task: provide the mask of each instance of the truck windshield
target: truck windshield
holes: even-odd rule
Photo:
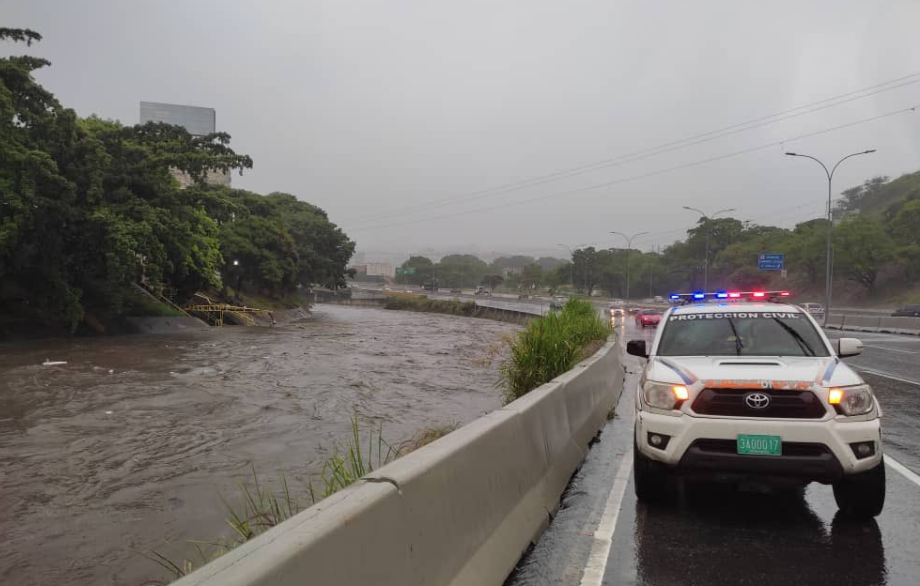
[[[801,314],[789,312],[714,312],[702,314],[679,314],[670,316],[663,330],[657,353],[662,356],[813,356],[824,357],[829,356],[828,350],[811,322]]]

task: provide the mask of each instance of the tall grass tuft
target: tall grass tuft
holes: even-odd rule
[[[511,344],[510,355],[500,366],[501,379],[499,383],[503,390],[504,402],[508,403],[572,368],[581,360],[595,351],[612,332],[608,320],[603,320],[591,303],[574,299],[567,302],[561,311],[549,313],[544,317],[532,320]]]
[[[279,488],[275,493],[257,474],[254,465],[250,464],[252,476],[250,482],[239,482],[236,502],[231,502],[221,494],[217,494],[226,509],[227,521],[232,530],[231,535],[214,541],[190,540],[197,553],[197,560],[184,559],[176,561],[160,551],[137,552],[164,568],[173,578],[177,579],[268,530],[303,510],[306,500],[293,497],[285,475],[281,475],[278,482]],[[397,447],[392,446],[383,439],[382,425],[370,430],[364,438],[356,412],[351,419],[351,435],[343,444],[335,446],[331,455],[324,461],[315,486],[312,480],[307,485],[309,504],[313,504],[352,484],[359,479],[416,447],[421,442],[427,443],[452,431],[455,427],[436,428],[423,432]]]

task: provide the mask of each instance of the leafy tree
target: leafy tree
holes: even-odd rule
[[[489,272],[489,265],[474,255],[462,254],[444,256],[435,267],[435,275],[442,286],[453,287],[465,287],[474,286],[481,282],[482,278]]]
[[[883,263],[893,258],[894,244],[885,231],[880,221],[873,217],[854,216],[846,219],[834,229],[834,247],[835,261],[837,268],[845,273],[849,279],[865,287],[869,294],[873,293],[880,269]]]
[[[518,282],[524,289],[531,290],[538,288],[544,284],[544,273],[542,268],[535,263],[531,263],[523,268],[518,278]]]
[[[397,275],[396,280],[400,283],[419,285],[432,281],[434,277],[434,264],[432,260],[423,256],[409,256],[411,257],[400,266],[403,268],[412,268],[416,269],[415,274],[409,275]]]
[[[506,257],[500,257],[493,260],[490,266],[496,273],[501,273],[503,269],[509,268],[522,269],[528,265],[534,263],[534,258],[529,256],[517,255],[516,256]]]
[[[504,276],[497,274],[489,274],[484,277],[480,283],[483,286],[489,288],[490,292],[494,292],[495,287],[500,286],[504,281]]]
[[[842,192],[842,198],[837,201],[836,208],[844,212],[857,212],[866,208],[875,207],[884,196],[885,191],[883,188],[889,181],[889,177],[885,176],[876,176],[864,182],[863,185],[851,188]]]
[[[545,271],[551,271],[564,264],[567,262],[565,259],[560,259],[552,257],[539,257],[535,262],[538,266]]]

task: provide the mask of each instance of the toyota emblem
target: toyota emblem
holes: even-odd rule
[[[770,396],[764,393],[755,392],[745,395],[744,400],[746,404],[749,408],[759,410],[767,408],[771,402]]]

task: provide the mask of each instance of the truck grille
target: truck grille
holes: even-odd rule
[[[736,417],[815,419],[823,418],[827,411],[825,407],[815,394],[810,391],[776,390],[766,389],[758,392],[744,389],[718,389],[706,388],[697,397],[691,405],[692,410],[697,414]],[[745,397],[752,392],[764,393],[771,399],[768,407],[760,409],[754,409],[745,402]]]

